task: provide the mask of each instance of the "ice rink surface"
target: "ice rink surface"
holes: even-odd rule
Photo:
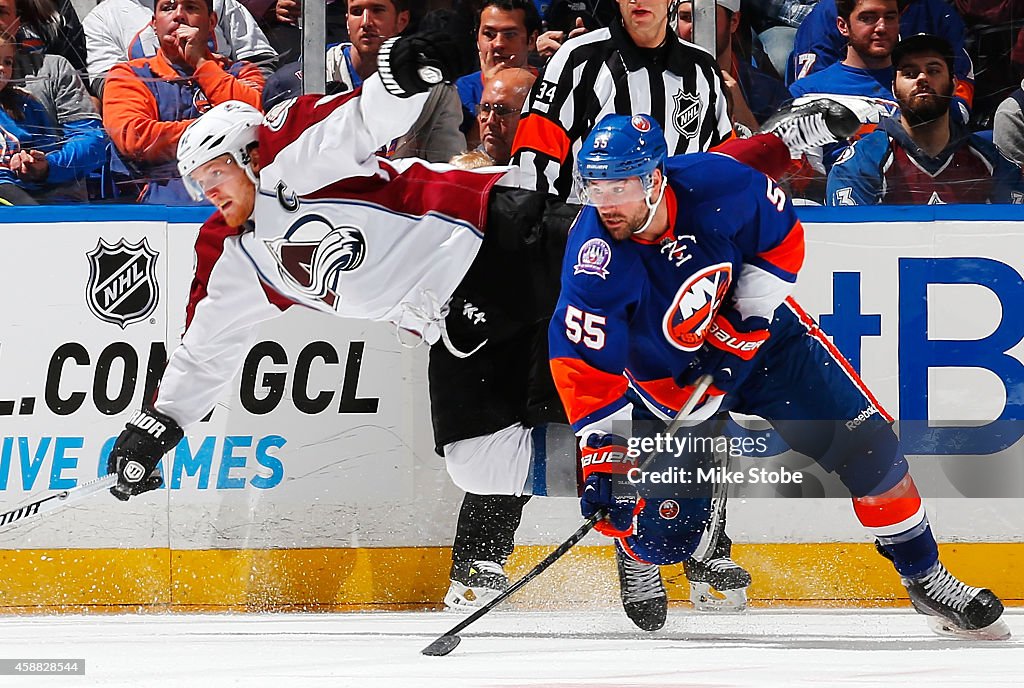
[[[672,608],[665,629],[652,635],[636,631],[620,610],[569,612],[493,612],[465,631],[461,645],[448,657],[422,657],[420,650],[461,618],[450,613],[384,613],[227,615],[98,615],[6,617],[0,658],[85,658],[85,677],[0,677],[0,686],[129,686],[133,688],[242,686],[249,688],[377,687],[428,688],[551,686],[562,688],[837,686],[991,687],[1024,685],[1024,610],[1010,610],[1006,618],[1016,637],[1004,642],[962,641],[933,636],[923,618],[910,610],[798,611],[753,610],[739,615],[706,615]]]

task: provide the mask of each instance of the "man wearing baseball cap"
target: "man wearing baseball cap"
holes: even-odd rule
[[[1024,203],[1024,190],[1019,169],[1000,155],[992,143],[970,132],[957,117],[949,116],[956,85],[953,47],[946,39],[930,34],[918,34],[900,41],[891,52],[894,70],[893,91],[900,108],[898,116],[882,120],[877,130],[847,149],[833,167],[828,177],[826,203],[832,205],[987,203]]]

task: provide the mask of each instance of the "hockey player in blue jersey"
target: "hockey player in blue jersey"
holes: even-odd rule
[[[597,529],[613,538],[628,560],[666,565],[687,559],[697,546],[708,517],[710,501],[706,496],[657,493],[627,477],[638,461],[629,454],[624,427],[636,421],[670,419],[683,405],[696,378],[709,373],[714,380],[709,396],[694,415],[727,410],[764,417],[791,448],[809,456],[837,476],[852,494],[855,515],[875,537],[881,552],[893,562],[917,611],[930,616],[934,630],[956,636],[1008,638],[1001,602],[991,591],[965,585],[943,567],[919,496],[887,414],[811,318],[788,296],[804,260],[803,230],[789,200],[772,179],[722,155],[696,154],[668,158],[660,127],[649,117],[608,115],[591,131],[578,157],[578,179],[586,205],[570,233],[563,266],[561,295],[549,329],[552,374],[582,449],[583,515],[607,511]]]

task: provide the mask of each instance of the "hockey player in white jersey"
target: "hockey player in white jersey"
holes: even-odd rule
[[[212,109],[185,132],[178,147],[179,169],[194,196],[206,196],[218,209],[201,229],[196,246],[196,270],[186,314],[186,332],[169,360],[153,404],[133,415],[111,451],[108,466],[120,478],[111,492],[122,500],[162,485],[157,461],[183,437],[182,429],[204,418],[242,363],[258,325],[296,304],[340,316],[394,323],[400,339],[409,344],[442,342],[458,355],[468,354],[488,337],[501,336],[494,327],[483,333],[468,329],[463,318],[453,319],[458,330],[449,331],[445,324],[448,303],[471,268],[493,270],[519,282],[508,284],[508,303],[492,304],[507,322],[534,320],[527,270],[507,267],[525,265],[547,220],[564,236],[575,213],[563,205],[545,208],[545,194],[519,190],[508,167],[466,171],[413,159],[389,161],[374,153],[408,130],[421,111],[429,85],[448,79],[454,46],[443,36],[392,39],[382,48],[379,72],[355,92],[326,97],[309,95],[283,102],[265,116],[243,103],[229,102]]]

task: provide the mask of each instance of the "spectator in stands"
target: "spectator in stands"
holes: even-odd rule
[[[83,178],[103,165],[108,140],[95,107],[77,71],[63,56],[29,48],[18,41],[14,58],[13,79],[44,108],[53,131],[62,143],[48,155],[47,164],[52,172],[51,191],[58,187],[57,196],[63,200],[87,200]],[[0,32],[8,36],[23,35],[24,26],[15,12],[15,0],[0,0]],[[42,189],[36,188],[37,196]]]
[[[0,136],[3,140],[2,159],[0,166],[0,202],[10,205],[36,204],[41,201],[56,202],[87,201],[82,181],[88,173],[102,164],[105,139],[100,129],[99,135],[72,135],[66,138],[46,107],[27,90],[12,82],[18,60],[16,43],[0,32]],[[64,58],[53,56],[66,65]],[[96,139],[100,145],[92,145]]]
[[[175,156],[178,139],[190,123],[209,108],[229,100],[239,100],[259,108],[264,78],[258,67],[248,62],[230,62],[227,58],[211,53],[208,42],[217,20],[212,0],[158,0],[153,17],[153,26],[160,45],[155,57],[146,57],[115,65],[110,71],[104,91],[103,122],[122,159],[135,167],[134,173],[147,184],[140,201],[184,206],[193,203],[178,176]]]
[[[753,66],[750,61],[739,58],[734,51],[734,36],[741,25],[740,0],[716,0],[716,57],[730,101],[732,121],[752,132],[758,131],[761,124],[777,111],[782,104],[789,100],[789,93],[779,79]],[[678,11],[677,32],[681,39],[692,42],[693,22],[691,1],[680,3]]]
[[[159,44],[152,23],[157,0],[103,0],[84,18],[90,85],[95,95],[102,96],[103,84],[109,70],[117,63],[156,55]],[[253,17],[237,0],[212,0],[216,26],[210,37],[210,50],[227,58],[230,63],[245,61],[257,64],[268,77],[274,69],[277,56]]]
[[[541,19],[532,0],[484,0],[477,18],[477,43],[481,70],[462,77],[455,82],[463,110],[463,130],[472,146],[479,140],[479,133],[476,129],[475,109],[483,93],[484,80],[501,69],[516,67],[523,68],[527,66],[530,52],[534,50],[541,26]]]
[[[410,17],[408,0],[348,0],[347,23],[352,42],[333,46],[327,53],[327,90],[329,94],[348,92],[360,86],[364,79],[377,71],[378,54],[384,41],[401,33],[408,27]],[[461,107],[454,87],[449,84],[438,84],[432,89],[420,116],[410,131],[392,143],[386,153],[393,158],[416,157],[433,162],[445,162],[466,148],[465,138],[459,129],[462,119]],[[281,67],[268,82],[263,99],[264,108],[268,110],[280,101],[303,94],[301,64],[297,62]]]
[[[1002,154],[1024,170],[1024,82],[1021,86],[1000,104],[996,112],[993,131],[993,141]]]
[[[378,70],[377,60],[380,48],[384,41],[400,34],[408,27],[410,21],[409,0],[348,0],[347,24],[350,42],[334,46],[327,53],[327,79],[344,85],[343,91],[353,90],[362,84],[363,80]]]
[[[819,0],[747,0],[744,4],[744,13],[776,72],[780,75],[785,75],[798,28],[817,4]]]
[[[60,0],[59,5],[53,0],[16,0],[16,12],[20,26],[12,36],[16,37],[19,44],[19,52],[41,52],[63,56],[78,71],[84,74],[86,67],[86,50],[84,30],[71,0]]]
[[[855,4],[850,0],[821,0],[799,27],[785,81],[791,86],[797,81],[824,69],[849,56],[848,43],[865,34],[867,28],[863,23],[874,16],[859,9],[853,17]],[[973,100],[973,65],[964,48],[965,25],[955,8],[944,0],[907,0],[899,5],[898,34],[904,36],[927,33],[944,37],[954,48],[957,89],[956,95],[962,107],[962,121],[967,121]],[[888,21],[876,10],[876,21]],[[836,92],[817,88],[812,92]],[[871,47],[880,51],[881,45]]]
[[[328,94],[349,92],[361,85],[362,81],[377,71],[377,56],[384,41],[398,35],[410,25],[409,0],[348,0],[348,33],[353,42],[333,46],[327,53],[327,90]],[[462,107],[454,86],[450,84],[438,84],[432,88],[419,118],[408,133],[395,139],[387,149],[388,158],[419,158],[434,163],[444,163],[466,148],[466,138],[458,128],[462,123]],[[298,61],[279,69],[268,81],[263,94],[263,106],[265,111],[282,101],[302,94],[302,66]]]
[[[949,115],[955,86],[953,47],[944,38],[924,33],[902,40],[892,53],[895,68],[894,91],[900,107],[900,115],[882,121],[878,129],[854,144],[834,165],[828,177],[827,203],[831,205],[990,203],[1024,203],[1024,192],[1019,169],[1001,156],[993,144],[967,130],[959,120]]]
[[[846,47],[842,59],[797,80],[790,85],[790,92],[795,98],[810,93],[827,93],[873,97],[893,101],[891,53],[899,38],[899,10],[897,0],[835,0],[838,8],[837,29]]]
[[[481,136],[481,144],[475,149],[452,159],[451,164],[469,169],[486,165],[504,165],[510,163],[512,142],[519,123],[522,107],[537,77],[530,70],[523,68],[509,68],[498,71],[486,82],[480,103],[476,105],[476,116]]]

